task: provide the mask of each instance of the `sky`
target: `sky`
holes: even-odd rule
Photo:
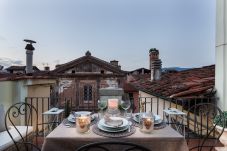
[[[12,65],[25,65],[26,56],[24,48],[26,44],[22,39],[31,39],[36,41],[37,43],[33,45],[35,49],[33,56],[33,63],[41,69],[48,64],[53,70],[55,65],[65,63],[84,56],[87,50],[91,51],[92,56],[108,61],[113,60],[118,60],[123,70],[132,70],[143,67],[149,68],[149,48],[155,48],[159,49],[163,67],[198,67],[215,64],[215,0],[0,0],[0,64],[6,67]]]

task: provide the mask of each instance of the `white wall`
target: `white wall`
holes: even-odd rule
[[[219,98],[218,103],[220,108],[227,111],[227,66],[227,45],[226,47],[227,41],[227,1],[225,0],[216,0],[216,58],[215,77],[215,86],[217,90],[217,97]]]
[[[7,111],[9,107],[13,104],[17,102],[24,101],[24,99],[27,95],[27,89],[24,85],[24,80],[20,80],[22,81],[0,81],[0,104],[3,104],[4,106],[5,111]],[[19,124],[19,120],[18,123],[16,124]]]
[[[56,82],[55,80],[51,80],[45,79],[47,80],[42,80],[36,79],[38,80],[33,79],[35,80],[29,80],[9,81],[0,81],[0,104],[3,104],[4,106],[5,111],[13,104],[19,102],[24,102],[26,97],[50,97],[50,85]],[[47,110],[47,103],[48,105],[47,101],[45,105],[44,103],[44,111]],[[42,105],[41,102],[40,100],[39,107],[43,106]],[[41,107],[39,111],[40,116],[41,114]],[[20,120],[23,121],[25,120]]]
[[[163,115],[163,111],[164,107],[166,109],[170,107],[170,103],[169,102],[164,100],[160,98],[158,98],[154,96],[149,94],[142,91],[139,91],[139,97],[143,98],[144,96],[146,99],[146,111],[151,111],[155,114],[157,114],[161,116],[161,118],[165,117]],[[145,101],[145,99],[142,99],[142,101]],[[152,101],[152,105],[151,107],[151,103]],[[151,108],[152,106],[152,110]]]
[[[13,103],[13,90],[16,84],[15,82],[11,81],[1,81],[0,84],[0,104],[3,104],[4,105],[4,109],[7,110]]]

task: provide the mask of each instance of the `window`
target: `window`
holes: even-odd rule
[[[72,70],[72,74],[75,74],[75,70]]]
[[[92,86],[90,85],[85,85],[84,88],[84,101],[88,102],[86,101],[92,101]]]

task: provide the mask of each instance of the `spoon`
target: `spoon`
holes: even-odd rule
[[[68,128],[72,127],[70,126],[72,125],[67,123],[64,125]]]

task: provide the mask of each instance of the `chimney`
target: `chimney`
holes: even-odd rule
[[[0,70],[3,70],[4,66],[0,65]]]
[[[60,64],[56,64],[55,67],[55,68],[59,68],[61,65]]]
[[[150,62],[151,77],[151,81],[155,81],[161,79],[162,63],[162,62],[159,58],[159,50],[156,49],[156,48],[152,48],[149,50]]]
[[[110,64],[117,67],[118,65],[118,61],[117,60],[113,60],[109,62],[111,63]]]
[[[114,66],[119,68],[120,69],[122,68],[120,67],[122,66],[118,65],[118,61],[116,60],[112,60],[111,62],[110,60],[110,64]]]
[[[44,69],[44,71],[50,71],[50,67],[49,66],[45,66]]]
[[[25,48],[26,50],[26,67],[25,71],[26,69],[26,74],[34,73],[33,72],[33,52],[35,49],[32,44],[37,42],[34,42],[36,41],[30,40],[25,39],[24,41],[28,43]]]

